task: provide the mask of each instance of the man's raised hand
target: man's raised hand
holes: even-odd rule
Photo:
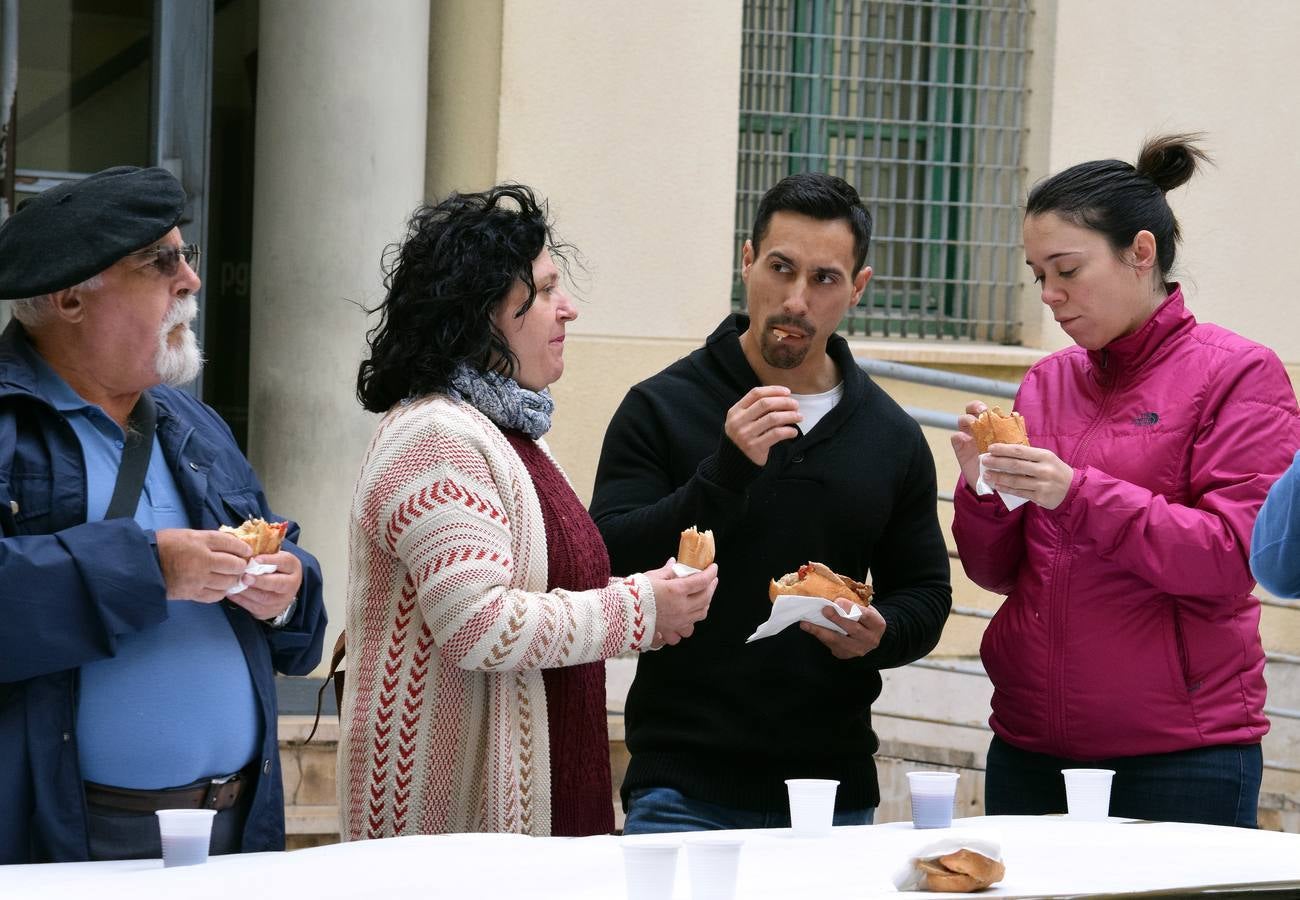
[[[753,462],[760,467],[766,464],[771,447],[781,441],[795,438],[799,433],[795,425],[802,420],[797,401],[791,396],[788,388],[778,385],[755,387],[728,410],[725,422],[725,435]]]

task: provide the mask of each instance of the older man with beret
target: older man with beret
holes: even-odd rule
[[[140,858],[159,855],[158,808],[214,808],[213,853],[282,849],[285,818],[277,748],[274,671],[304,675],[320,660],[325,622],[319,566],[297,543],[292,523],[281,551],[254,557],[245,542],[217,528],[273,515],[256,476],[216,412],[176,387],[195,378],[202,362],[190,324],[196,314],[198,247],[183,243],[178,226],[186,196],[178,180],[161,168],[118,167],[48,191],[28,201],[0,227],[0,300],[8,300],[14,318],[0,339],[0,863]]]

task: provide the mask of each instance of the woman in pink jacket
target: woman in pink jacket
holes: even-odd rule
[[[1251,528],[1270,485],[1282,474],[1300,441],[1300,413],[1286,372],[1272,351],[1222,328],[1194,320],[1179,285],[1168,280],[1180,231],[1164,195],[1188,180],[1205,156],[1186,135],[1148,141],[1135,167],[1115,159],[1082,163],[1038,183],[1029,195],[1024,226],[1025,257],[1056,321],[1077,345],[1046,357],[1029,370],[1016,397],[1034,447],[995,444],[985,460],[989,487],[1030,500],[1011,512],[997,495],[976,495],[979,459],[969,426],[984,404],[970,403],[952,442],[964,475],[956,493],[954,531],[963,566],[977,585],[1008,596],[984,634],[980,653],[994,687],[985,799],[988,814],[1046,814],[1066,810],[1061,768],[1083,765],[1115,769],[1110,813],[1137,818],[1254,826],[1262,766],[1260,739],[1267,731],[1259,607],[1248,562]]]

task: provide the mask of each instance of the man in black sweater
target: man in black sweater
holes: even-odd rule
[[[872,270],[864,265],[872,222],[853,187],[832,175],[800,174],[785,179],[765,194],[742,256],[748,315],[729,315],[700,349],[631,389],[611,421],[602,450],[591,511],[608,545],[613,571],[645,570],[675,551],[681,530],[693,525],[714,530],[720,579],[709,613],[689,639],[641,656],[626,706],[626,732],[631,761],[621,792],[628,815],[624,833],[788,826],[786,778],[837,778],[836,824],[869,824],[879,801],[870,706],[881,690],[880,669],[916,661],[936,645],[951,604],[948,560],[936,513],[936,481],[932,457],[917,424],[858,368],[836,326],[861,296]],[[873,603],[856,622],[825,609],[844,634],[809,622],[747,645],[746,638],[769,616],[768,582],[812,560],[875,587]]]

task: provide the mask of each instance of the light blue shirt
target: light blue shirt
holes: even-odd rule
[[[102,784],[141,789],[173,787],[239,771],[260,753],[261,723],[252,679],[240,645],[220,604],[171,600],[165,621],[145,631],[121,635],[114,656],[84,665],[80,671],[77,735],[82,778]],[[102,409],[83,400],[34,352],[38,393],[64,414],[80,441],[87,473],[87,522],[102,521],[111,499],[124,447],[124,432]],[[192,527],[156,435],[144,486],[134,520],[145,530]]]

